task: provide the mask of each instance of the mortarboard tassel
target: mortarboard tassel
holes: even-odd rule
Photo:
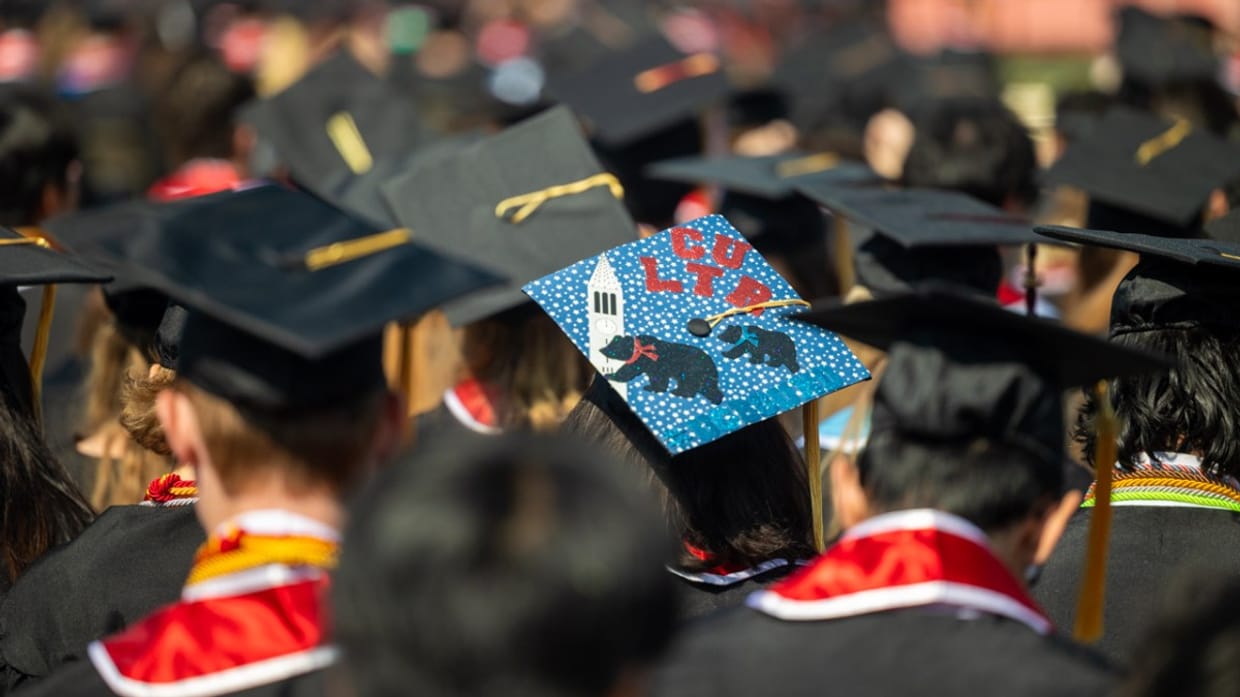
[[[821,458],[819,435],[819,407],[818,400],[814,399],[802,406],[803,428],[805,443],[805,461],[808,471],[814,544],[817,551],[822,552],[825,548],[822,477],[820,464]]]
[[[56,285],[45,285],[42,292],[40,312],[36,334],[31,350],[29,364],[33,402],[32,406],[36,425],[41,429],[43,421],[42,396],[42,380],[46,359],[54,310],[56,291]],[[31,244],[46,248],[51,248],[51,242],[43,236],[24,236],[22,237],[0,241],[0,245],[16,245]]]
[[[1103,381],[1096,386],[1096,398],[1099,405],[1096,426],[1096,447],[1095,458],[1096,480],[1094,488],[1095,501],[1088,536],[1085,563],[1078,601],[1073,635],[1076,640],[1085,643],[1097,642],[1103,635],[1103,615],[1105,596],[1106,569],[1112,513],[1111,506],[1112,471],[1117,455],[1118,422],[1111,403],[1107,383]]]

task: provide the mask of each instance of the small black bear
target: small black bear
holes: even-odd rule
[[[661,393],[667,393],[672,379],[678,384],[671,394],[690,399],[700,395],[716,405],[723,401],[723,394],[719,387],[717,368],[709,355],[696,347],[663,341],[653,336],[640,335],[636,336],[616,336],[601,352],[605,357],[625,362],[624,366],[604,378],[621,382],[629,382],[643,374],[649,376],[649,383],[644,390]]]
[[[765,364],[772,367],[786,366],[792,374],[799,371],[795,343],[785,334],[768,330],[752,325],[730,325],[719,335],[719,339],[732,345],[722,353],[725,358],[735,359],[748,354],[750,364]]]

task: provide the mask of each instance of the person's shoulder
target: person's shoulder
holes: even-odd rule
[[[91,663],[87,661],[78,661],[65,666],[49,677],[18,692],[23,697],[109,697],[115,694],[107,685]]]

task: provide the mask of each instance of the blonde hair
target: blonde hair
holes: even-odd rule
[[[531,314],[525,307],[469,325],[465,330],[464,356],[467,369],[473,377],[499,390],[505,401],[498,406],[500,427],[546,431],[555,430],[580,399],[593,374],[591,366],[549,317],[541,313]]]
[[[200,432],[215,470],[227,492],[234,493],[243,487],[245,480],[259,473],[284,472],[291,490],[299,494],[324,484],[342,495],[355,483],[369,464],[369,458],[384,415],[386,392],[382,390],[339,402],[327,407],[278,413],[241,407],[178,378],[171,388],[187,397],[194,410]]]

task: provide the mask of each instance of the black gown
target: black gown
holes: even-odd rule
[[[63,669],[49,679],[42,681],[30,689],[23,689],[18,692],[18,697],[106,697],[121,694],[112,690],[89,662],[82,662]],[[323,697],[327,694],[324,671],[316,671],[307,674],[238,692],[221,692],[212,694],[222,697]]]
[[[0,668],[3,672],[0,694],[7,694],[16,687],[46,677],[66,663],[83,659],[88,642],[118,631],[156,609],[178,599],[198,547],[206,537],[190,506],[159,507],[119,506],[108,509],[74,541],[49,553],[20,577],[0,607]]]
[[[846,694],[852,697],[893,697],[905,695],[1038,697],[1103,695],[1111,686],[1112,674],[1103,658],[1056,636],[1041,636],[1019,622],[988,615],[966,620],[930,609],[896,610],[846,618],[814,621],[784,621],[741,606],[700,622],[685,632],[656,676],[651,694],[655,697],[817,697],[830,694]]]
[[[687,577],[688,575],[672,571],[678,581],[678,593],[680,600],[680,617],[682,622],[691,622],[710,615],[718,611],[742,605],[748,595],[782,579],[798,567],[788,564],[783,566],[776,567],[750,577],[726,584],[701,582]]]
[[[1114,660],[1124,662],[1134,642],[1138,640],[1159,607],[1168,584],[1177,574],[1201,571],[1240,575],[1240,515],[1229,511],[1188,507],[1122,505],[1113,508],[1104,615],[1104,636],[1097,648]],[[1071,627],[1074,617],[1092,509],[1082,509],[1072,518],[1032,592],[1058,627]]]

